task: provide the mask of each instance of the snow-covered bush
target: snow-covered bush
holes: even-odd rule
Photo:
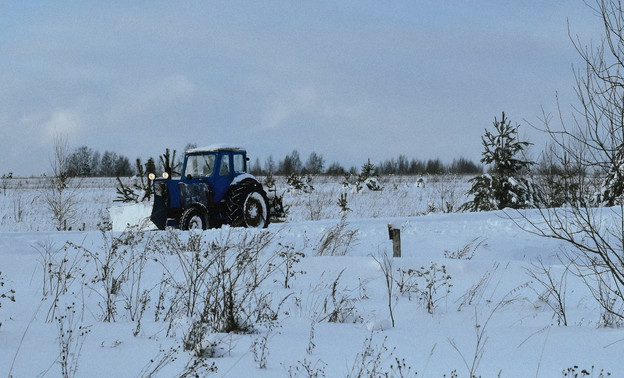
[[[370,177],[365,180],[364,179],[364,183],[369,190],[374,191],[380,191],[383,189],[379,182],[379,180],[375,177]]]
[[[608,206],[618,205],[624,203],[624,150],[620,150],[614,157],[614,161],[609,168],[607,173],[597,194],[594,202],[601,205]]]
[[[2,272],[0,272],[0,308],[2,308],[2,300],[8,300],[14,302],[15,302],[15,290],[13,289],[6,289],[5,286],[5,279],[2,274]],[[0,322],[0,327],[2,326],[2,322]]]
[[[0,179],[1,188],[3,189],[3,195],[6,196],[6,191],[9,185],[10,180],[13,178],[13,173],[11,172],[2,175]]]
[[[314,187],[312,184],[313,180],[311,175],[302,176],[295,173],[293,173],[287,177],[287,184],[290,186],[289,190],[303,191],[305,193],[309,193],[313,191]]]
[[[352,210],[348,207],[348,203],[347,194],[348,193],[345,192],[341,193],[338,200],[337,199],[337,204],[340,209],[341,214],[342,213],[346,213]]]
[[[379,191],[383,190],[383,188],[379,181],[377,173],[377,169],[374,164],[370,162],[369,158],[366,163],[362,165],[360,174],[356,177],[354,183],[351,183],[351,174],[345,174],[345,180],[343,181],[343,185],[345,189],[352,186],[351,192],[356,193],[361,191],[365,188],[372,191]]]

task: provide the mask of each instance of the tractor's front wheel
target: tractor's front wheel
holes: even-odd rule
[[[240,227],[263,228],[268,227],[269,221],[269,211],[268,202],[265,195],[257,189],[247,185],[242,185],[233,189],[228,199],[228,206],[230,222],[231,226]]]
[[[183,230],[205,230],[209,227],[208,220],[208,215],[202,209],[195,207],[190,207],[183,212],[180,221],[180,228]]]

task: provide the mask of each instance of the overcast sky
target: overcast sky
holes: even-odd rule
[[[362,164],[369,157],[374,163],[403,154],[416,159],[441,158],[445,163],[462,156],[478,162],[482,149],[480,136],[503,111],[520,126],[521,134],[536,144],[543,138],[523,121],[537,122],[542,108],[554,113],[556,92],[565,106],[574,100],[572,65],[580,62],[568,36],[568,19],[572,31],[588,42],[600,37],[600,22],[582,0],[368,1],[306,1],[302,0],[224,1],[0,1],[0,173],[39,174],[48,172],[54,134],[66,135],[71,149],[84,145],[101,152],[109,150],[134,158],[157,157],[166,147],[181,150],[189,143],[204,145],[226,142],[246,146],[252,159],[273,156],[277,161],[296,148],[304,161],[313,150],[323,155],[328,163],[339,161],[345,166]]]

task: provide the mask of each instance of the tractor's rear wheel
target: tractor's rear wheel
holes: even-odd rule
[[[240,185],[232,189],[227,201],[230,224],[235,227],[266,228],[269,223],[269,212],[268,201],[263,191],[257,189],[250,185]]]
[[[205,230],[209,227],[208,220],[208,215],[202,209],[195,207],[190,207],[184,211],[180,219],[180,226],[182,230]]]

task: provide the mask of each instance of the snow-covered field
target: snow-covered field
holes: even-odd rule
[[[115,181],[106,179],[84,180],[76,191],[76,214],[68,231],[57,232],[36,180],[12,179],[0,196],[0,291],[0,337],[0,376],[24,377],[43,376],[126,377],[204,375],[232,377],[316,376],[469,377],[471,373],[484,377],[555,377],[587,371],[595,377],[608,373],[624,377],[624,328],[601,328],[601,313],[582,280],[567,272],[558,257],[567,246],[523,232],[508,218],[516,213],[443,213],[464,203],[468,177],[429,178],[425,187],[417,187],[414,177],[382,178],[383,192],[347,193],[349,211],[342,220],[337,203],[342,189],[338,179],[316,178],[312,193],[285,193],[285,203],[290,206],[288,220],[261,231],[226,227],[197,234],[177,231],[99,232],[97,224],[107,219],[107,208],[114,205]],[[528,273],[540,260],[562,286],[565,297],[567,327],[562,325],[544,288]],[[401,230],[402,257],[393,258],[387,224]],[[229,302],[234,318],[220,317]],[[239,332],[218,332],[235,323]],[[234,257],[245,255],[244,263]]]

